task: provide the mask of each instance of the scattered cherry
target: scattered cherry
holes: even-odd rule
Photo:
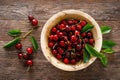
[[[18,54],[18,58],[21,59],[23,58],[23,53],[21,52],[19,53]]]
[[[32,48],[28,48],[26,49],[27,53],[28,54],[32,54],[33,53],[33,49]]]
[[[28,19],[31,21],[35,18],[31,15],[28,15]]]
[[[32,66],[33,65],[33,61],[31,60],[27,60],[26,63],[28,66]]]
[[[33,26],[37,26],[38,24],[38,20],[37,19],[33,19],[32,22],[32,23]]]
[[[22,50],[22,45],[23,44],[19,43],[15,45],[16,49],[20,50],[21,48]]]

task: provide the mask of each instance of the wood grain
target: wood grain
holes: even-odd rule
[[[120,53],[120,27],[119,29],[120,23],[120,0],[25,0],[0,0],[0,28],[1,26],[0,33],[0,80],[119,80],[120,78],[120,73],[119,75],[120,69]],[[107,67],[103,67],[99,60],[98,59],[91,65],[87,68],[80,71],[72,72],[66,72],[58,69],[51,65],[45,58],[40,47],[37,54],[34,54],[34,66],[32,67],[30,72],[26,72],[26,68],[17,58],[17,53],[18,51],[13,47],[9,49],[3,49],[2,46],[13,38],[7,35],[7,31],[11,29],[19,29],[23,32],[22,35],[24,35],[31,27],[28,20],[27,21],[27,16],[28,14],[32,14],[36,17],[35,18],[39,19],[39,23],[40,27],[37,30],[33,31],[31,35],[34,35],[37,40],[38,44],[40,41],[40,37],[41,31],[46,21],[54,14],[58,12],[67,9],[75,9],[83,11],[89,14],[94,18],[95,18],[100,26],[104,25],[108,25],[112,28],[112,32],[103,36],[104,39],[109,39],[114,41],[118,44],[114,47],[115,51],[115,54],[107,55],[109,61],[109,65]],[[31,45],[29,37],[22,42],[24,50],[25,52],[25,48],[30,47]]]

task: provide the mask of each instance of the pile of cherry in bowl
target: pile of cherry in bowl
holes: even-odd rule
[[[82,32],[83,27],[87,25],[88,23],[87,21],[83,20],[80,21],[75,19],[65,19],[61,21],[55,26],[53,27],[52,28],[49,35],[48,41],[48,45],[50,49],[52,54],[59,60],[65,63],[66,64],[75,64],[81,60],[83,60],[83,56],[84,52],[83,52],[85,45],[85,43],[87,43],[93,46],[95,42],[94,37],[93,39],[93,35],[91,31],[86,32]]]

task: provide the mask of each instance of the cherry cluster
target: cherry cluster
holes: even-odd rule
[[[85,32],[80,31],[82,30],[82,29],[88,22],[84,20],[80,21],[75,19],[65,19],[60,22],[54,27],[52,27],[48,40],[49,40],[48,43],[48,45],[50,49],[52,54],[59,60],[65,63],[66,64],[75,64],[81,60],[83,60],[83,53],[85,52],[83,52],[85,45],[85,43],[90,43],[88,44],[94,45],[94,41],[95,43],[92,32],[91,31]]]

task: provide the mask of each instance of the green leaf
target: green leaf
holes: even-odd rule
[[[37,51],[39,47],[38,48],[38,43],[37,42],[33,36],[30,36],[31,41],[34,48],[36,52]]]
[[[108,62],[107,57],[106,56],[102,54],[103,55],[99,58],[103,65],[106,66],[107,66]]]
[[[116,44],[116,43],[110,40],[103,40],[102,44],[102,48],[111,48],[115,46]]]
[[[21,33],[21,31],[16,29],[11,29],[13,30],[8,31],[8,35],[13,36],[11,37],[16,37],[20,35]]]
[[[101,26],[101,30],[102,34],[106,34],[111,32],[111,28],[108,26]]]
[[[3,46],[5,48],[9,48],[20,42],[20,38],[19,37],[14,39],[13,40],[8,42],[8,43]]]
[[[91,45],[87,44],[85,44],[85,48],[89,53],[91,55],[99,58],[103,65],[106,66],[108,62],[106,56],[105,55],[100,53],[94,49]]]
[[[105,53],[110,53],[111,54],[115,52],[114,50],[110,48],[107,48],[101,51]]]
[[[90,55],[84,48],[83,60],[84,63],[88,62],[90,59]]]
[[[89,24],[87,24],[83,27],[81,31],[83,32],[87,32],[91,30],[93,27],[93,25],[92,25],[88,23]]]

